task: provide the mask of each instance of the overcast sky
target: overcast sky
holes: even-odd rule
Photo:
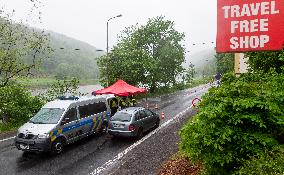
[[[110,21],[109,34],[109,42],[110,47],[116,44],[117,40],[117,35],[126,27],[133,25],[137,23],[141,24],[145,24],[149,18],[164,15],[166,18],[175,22],[177,30],[186,34],[185,42],[186,48],[192,54],[198,51],[209,48],[214,48],[215,44],[210,43],[216,40],[217,0],[99,0],[42,0],[39,10],[42,12],[42,19],[40,24],[37,20],[30,20],[36,16],[36,10],[32,15],[28,12],[31,7],[30,0],[0,0],[1,7],[9,11],[15,9],[14,19],[28,19],[29,26],[32,26],[54,31],[86,42],[100,49],[106,50],[106,21],[111,17],[122,14],[123,16]],[[202,43],[206,43],[204,46]]]

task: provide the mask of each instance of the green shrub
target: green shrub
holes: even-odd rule
[[[43,104],[43,101],[36,97],[33,97],[29,91],[23,87],[19,85],[9,85],[11,86],[1,87],[0,90],[0,120],[1,118],[5,125],[17,125],[27,121],[30,117],[40,109]]]
[[[208,174],[230,174],[234,172],[252,157],[263,155],[264,150],[271,150],[274,146],[278,146],[284,140],[280,140],[282,131],[284,131],[284,75],[273,72],[269,74],[247,74],[237,78],[227,74],[223,78],[223,85],[219,88],[211,88],[207,94],[203,96],[203,100],[200,104],[200,113],[198,114],[182,128],[180,135],[182,139],[180,146],[181,151],[185,152],[190,158],[197,162],[199,161],[203,162]]]
[[[261,155],[257,157],[253,157],[249,160],[244,163],[244,164],[235,175],[283,175],[284,173],[284,152],[283,147],[282,149],[278,149],[270,151],[266,151]]]

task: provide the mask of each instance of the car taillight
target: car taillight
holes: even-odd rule
[[[130,126],[129,124],[129,131],[134,131],[135,130],[135,126],[131,124]]]

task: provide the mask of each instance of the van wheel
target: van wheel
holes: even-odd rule
[[[27,158],[29,158],[30,154],[30,152],[24,151],[22,155],[22,157]]]
[[[109,125],[105,122],[104,122],[101,127],[99,131],[99,134],[103,134],[106,133],[107,129],[107,125]]]
[[[52,143],[51,152],[52,155],[57,155],[62,153],[64,149],[65,143],[63,139],[62,138],[58,138],[60,139],[57,139]]]

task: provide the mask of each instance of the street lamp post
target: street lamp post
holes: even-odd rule
[[[115,18],[123,17],[122,16],[122,14],[119,14],[119,15],[112,17],[107,20],[107,55],[108,57],[109,49],[109,33],[108,35],[109,29],[109,21]],[[107,87],[109,84],[109,74],[107,71]]]
[[[109,37],[108,33],[109,29],[109,21],[115,18],[122,17],[122,16],[120,13],[119,15],[112,17],[107,20],[107,56],[109,52]]]

